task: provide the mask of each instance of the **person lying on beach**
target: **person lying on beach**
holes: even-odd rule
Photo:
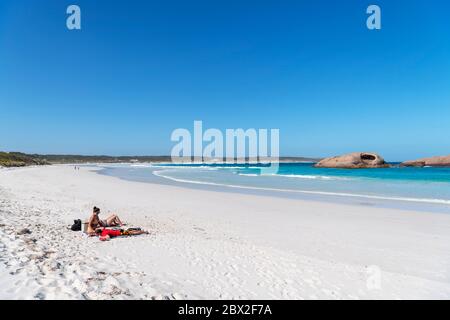
[[[90,218],[88,224],[87,233],[90,234],[94,234],[96,229],[99,227],[107,227],[122,226],[123,224],[122,222],[117,215],[113,214],[106,218],[107,219],[102,220],[99,218],[100,210],[99,208],[95,207],[93,209],[93,213]]]
[[[100,240],[105,241],[109,240],[114,237],[123,236],[129,236],[145,234],[150,234],[148,233],[150,232],[139,229],[125,229],[127,230],[121,229],[116,229],[118,230],[102,228],[97,228],[95,231],[96,235],[100,236]]]

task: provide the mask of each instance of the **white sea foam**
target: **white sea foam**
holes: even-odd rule
[[[213,170],[222,169],[263,169],[266,167],[259,167],[255,166],[251,167],[240,166],[222,165],[217,165],[217,164],[213,166],[209,165],[200,165],[180,164],[167,165],[163,164],[153,164],[152,166],[156,168],[172,168],[181,169],[185,168],[196,169],[202,168],[200,169],[215,169]]]
[[[184,179],[176,178],[161,174],[165,172],[170,170],[162,170],[160,171],[154,171],[153,174],[160,177],[177,182],[193,184],[205,185],[209,185],[233,188],[241,189],[258,190],[266,191],[287,192],[319,195],[334,196],[349,197],[369,199],[379,200],[400,201],[411,202],[424,203],[439,204],[450,205],[450,200],[440,199],[421,198],[401,197],[396,197],[382,196],[361,194],[357,194],[338,192],[317,191],[301,190],[289,189],[271,188],[251,186],[246,186],[212,182],[208,182]]]
[[[268,174],[264,176],[274,176],[279,177],[296,178],[302,179],[317,180],[351,180],[351,178],[340,177],[334,176],[312,175],[308,175],[288,174]]]
[[[250,176],[254,177],[261,176],[273,176],[280,177],[293,178],[313,180],[351,180],[355,178],[338,177],[336,176],[312,175],[288,174],[261,174],[247,173],[233,172],[241,176]],[[251,166],[247,167],[239,166],[213,166],[206,165],[198,166],[186,165],[178,166],[158,165],[154,165],[151,167],[158,168],[183,169],[201,169],[214,171],[222,169],[263,169],[266,167],[256,166]]]
[[[242,173],[237,173],[241,176],[255,176],[253,177],[262,176],[278,177],[293,178],[303,179],[312,180],[349,180],[351,179],[340,177],[325,176],[317,175],[305,175],[285,174],[262,174]]]
[[[183,165],[172,165],[174,166],[168,165],[160,165],[156,164],[151,166],[153,168],[159,168],[182,169],[201,169],[215,171],[223,167],[219,167],[213,166],[215,167],[209,166],[201,166]]]

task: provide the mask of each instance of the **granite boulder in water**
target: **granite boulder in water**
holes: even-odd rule
[[[401,164],[401,166],[406,167],[422,167],[426,166],[437,167],[450,167],[450,155],[446,156],[440,156],[425,158],[420,159],[416,160],[406,161]]]
[[[321,168],[337,168],[350,169],[373,168],[386,168],[390,166],[385,161],[381,156],[375,153],[361,152],[357,152],[334,157],[326,158],[317,163],[314,167]]]

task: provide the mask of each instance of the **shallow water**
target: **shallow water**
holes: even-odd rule
[[[397,166],[392,168],[378,169],[361,169],[355,170],[316,168],[310,163],[282,163],[276,172],[266,173],[267,166],[255,164],[240,165],[236,164],[213,164],[209,165],[199,164],[182,165],[170,164],[129,165],[107,166],[100,173],[119,177],[124,179],[142,182],[180,184],[189,187],[197,187],[211,189],[233,189],[234,192],[261,193],[279,196],[299,197],[304,199],[325,200],[382,206],[430,210],[450,213],[450,168],[401,168]]]

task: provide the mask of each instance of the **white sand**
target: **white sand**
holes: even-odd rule
[[[0,170],[0,298],[13,299],[141,299],[182,299],[186,298],[235,299],[309,299],[450,298],[450,216],[444,214],[383,209],[365,206],[355,206],[221,192],[195,190],[180,187],[131,182],[97,174],[84,168],[76,172],[71,166],[51,166],[47,167]],[[116,212],[132,226],[141,226],[151,231],[151,235],[116,239],[103,242],[66,229],[77,218],[87,218],[94,205],[103,209],[103,218],[109,212]],[[21,228],[29,228],[32,234],[16,235]]]

